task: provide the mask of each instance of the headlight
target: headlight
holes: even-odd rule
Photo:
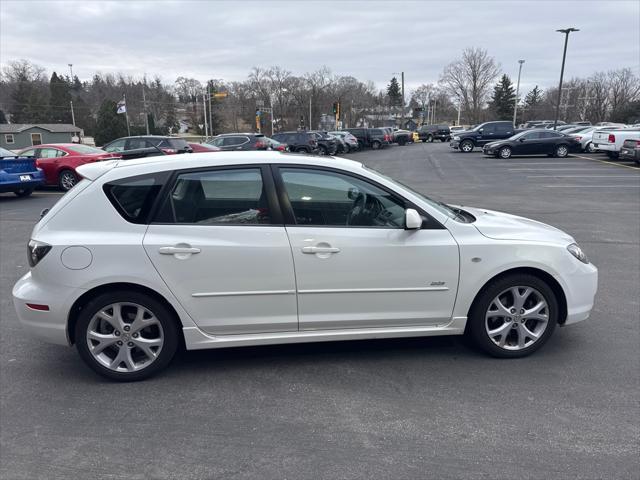
[[[590,263],[586,255],[579,246],[575,243],[574,243],[567,246],[567,250],[576,258],[582,262],[586,264]]]
[[[50,245],[40,242],[34,240],[30,240],[28,244],[28,262],[31,267],[35,267],[44,257],[52,248]]]
[[[455,136],[454,135],[453,140],[458,141],[460,140],[460,137],[459,136]]]

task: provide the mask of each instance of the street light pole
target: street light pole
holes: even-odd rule
[[[580,30],[572,27],[565,29],[559,29],[555,31],[565,34],[565,38],[563,55],[562,62],[560,79],[559,83],[558,94],[555,116],[553,129],[556,131],[559,114],[560,105],[562,89],[563,78],[565,63],[568,39],[570,33],[579,31]]]
[[[73,82],[73,72],[72,68],[73,64],[69,63],[68,65],[70,70],[70,74],[71,82]]]
[[[519,71],[518,76],[516,93],[514,107],[514,114],[513,119],[514,129],[516,126],[516,121],[517,109],[519,97],[519,90],[522,67],[522,66],[525,61],[526,60],[518,60],[519,66]]]

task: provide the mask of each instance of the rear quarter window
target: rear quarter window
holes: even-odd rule
[[[121,216],[127,221],[132,223],[141,224],[147,223],[148,217],[160,191],[168,178],[168,173],[164,172],[158,174],[133,177],[119,180],[108,183],[102,187],[108,199]]]

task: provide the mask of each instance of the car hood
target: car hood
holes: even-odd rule
[[[481,234],[489,238],[500,240],[550,241],[569,244],[574,242],[573,238],[563,231],[549,225],[523,217],[495,211],[478,208],[466,207],[460,207],[470,213],[477,219],[473,224]]]

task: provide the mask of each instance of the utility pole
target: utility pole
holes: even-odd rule
[[[525,60],[520,59],[522,60],[518,60],[519,66],[519,71],[518,76],[516,93],[514,107],[514,111],[513,120],[514,128],[516,128],[516,121],[517,109],[519,98],[519,90],[522,67],[522,66],[525,61]]]
[[[72,118],[72,123],[75,127],[75,117],[74,112],[73,103],[74,102],[70,101],[71,114]]]
[[[461,110],[462,102],[459,98],[458,104],[457,115],[457,121],[456,125],[458,126],[460,125],[461,115]]]
[[[565,38],[563,55],[562,62],[560,79],[559,84],[558,96],[555,115],[554,124],[553,129],[556,130],[559,115],[563,78],[565,64],[568,39],[570,33],[579,31],[580,30],[572,27],[565,29],[559,29],[555,31],[565,34]]]
[[[401,93],[402,99],[401,118],[401,122],[403,121],[405,114],[404,110],[405,106],[405,80],[404,73],[402,70],[401,75]],[[402,124],[399,126],[402,127]]]
[[[213,136],[213,132],[212,111],[212,102],[211,98],[213,93],[210,89],[209,86],[209,82],[207,85],[208,96],[209,110],[209,123],[208,121],[209,129],[209,133],[212,137]]]
[[[208,138],[209,134],[209,127],[207,117],[207,100],[206,96],[210,96],[209,90],[207,86],[206,94],[204,90],[202,94],[203,102],[203,111],[205,130],[205,138]]]
[[[310,95],[309,102],[309,122],[308,129],[311,130],[312,128],[312,98]]]
[[[125,107],[125,117],[127,128],[127,132],[128,136],[131,136],[130,131],[130,126],[128,116],[128,108],[126,102],[126,94],[123,94],[123,99]]]
[[[149,126],[147,109],[145,91],[144,85],[143,83],[142,87],[143,107],[145,119],[146,133],[148,135],[150,134],[149,130]]]
[[[70,77],[72,83],[73,81],[73,72],[72,68],[73,64],[69,63],[68,65],[70,70]]]

